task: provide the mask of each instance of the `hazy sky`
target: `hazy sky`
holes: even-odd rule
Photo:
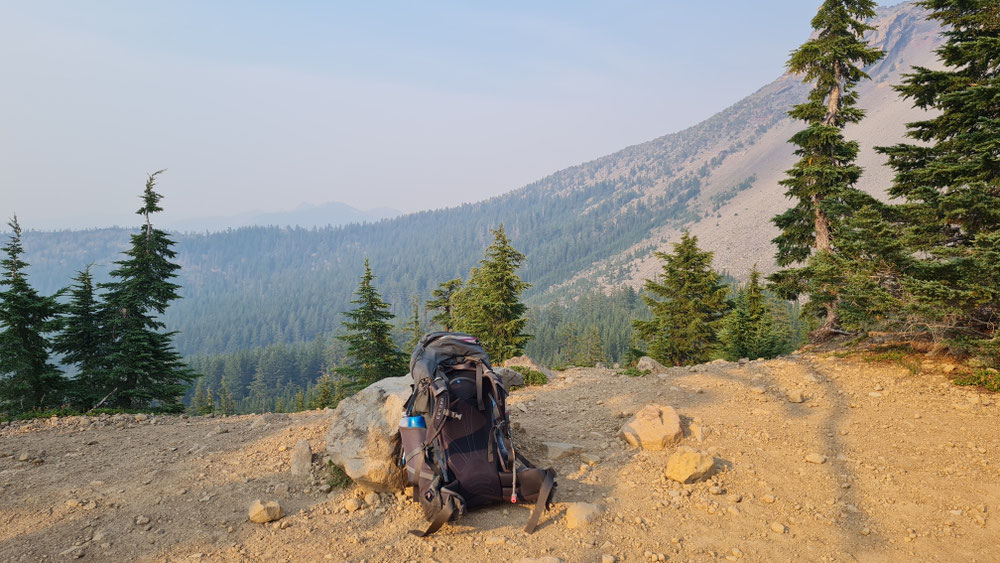
[[[384,206],[410,211],[474,201],[514,189],[557,170],[690,126],[780,76],[789,51],[805,40],[819,0],[604,2],[329,2],[0,1],[0,215],[18,214],[24,227],[47,228],[132,224],[146,173],[163,167],[164,220],[283,209],[335,200],[361,208]]]

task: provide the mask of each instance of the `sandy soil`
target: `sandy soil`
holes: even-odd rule
[[[365,492],[354,487],[325,493],[322,451],[330,414],[324,412],[219,418],[68,418],[0,427],[0,561],[82,560],[109,561],[516,561],[522,558],[556,557],[564,561],[721,560],[774,561],[1000,561],[1000,410],[997,397],[949,385],[944,364],[923,363],[918,374],[900,365],[806,354],[741,366],[731,363],[672,369],[663,375],[632,378],[601,369],[572,369],[547,386],[514,391],[510,402],[521,446],[529,458],[544,462],[543,441],[572,442],[585,451],[551,463],[559,473],[558,501],[532,536],[522,532],[530,507],[502,505],[477,511],[424,540],[406,533],[425,524],[416,505],[401,495],[369,496],[362,509],[349,513],[342,507],[348,499],[365,499]],[[718,470],[709,481],[687,486],[667,481],[661,476],[671,451],[641,453],[615,437],[626,416],[650,402],[674,406],[683,417],[686,444],[713,454]],[[563,515],[569,502],[592,502],[604,507],[603,517],[584,529],[568,530]],[[315,453],[313,478],[293,478],[289,472],[290,451],[299,439],[308,439]],[[257,499],[279,501],[287,516],[265,526],[247,521],[247,507]],[[787,393],[803,390],[804,403],[788,402]],[[824,464],[805,461],[811,453],[826,457]],[[584,464],[580,456],[601,458],[593,465]],[[690,430],[692,425],[702,427],[703,440]]]

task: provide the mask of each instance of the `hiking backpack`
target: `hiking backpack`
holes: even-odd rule
[[[487,355],[475,337],[463,333],[435,332],[424,336],[414,350],[409,365],[413,380],[411,396],[405,404],[400,429],[402,448],[400,463],[405,466],[409,483],[414,486],[414,498],[420,505],[430,525],[425,531],[411,530],[412,534],[422,537],[432,534],[447,522],[464,515],[466,511],[490,504],[510,501],[536,503],[524,531],[531,533],[537,525],[541,514],[550,507],[556,485],[553,469],[538,469],[515,450],[506,405],[507,389],[492,369]]]

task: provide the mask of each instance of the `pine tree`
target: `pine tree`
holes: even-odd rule
[[[208,415],[209,414],[213,414],[215,410],[214,394],[211,386],[206,386],[206,401],[203,410],[200,414]]]
[[[936,341],[996,342],[997,319],[1000,315],[1000,277],[994,275],[1000,246],[1000,178],[997,147],[1000,142],[1000,105],[997,101],[1000,90],[1000,50],[997,39],[1000,28],[1000,6],[993,0],[925,0],[918,3],[943,25],[946,42],[937,52],[944,70],[916,67],[896,89],[919,108],[932,111],[935,117],[909,124],[907,134],[921,144],[904,143],[877,149],[886,155],[897,173],[889,195],[905,202],[896,208],[906,250],[915,259],[903,284],[910,293],[902,311],[909,325],[930,333]]]
[[[592,367],[605,361],[606,357],[599,330],[596,325],[590,325],[587,329],[584,335],[582,344],[583,354],[577,364],[581,366]]]
[[[366,258],[365,270],[355,294],[356,298],[350,302],[359,306],[355,309],[344,313],[349,320],[342,322],[348,333],[337,338],[348,344],[349,364],[334,370],[349,381],[348,387],[355,392],[383,378],[404,375],[408,369],[407,361],[403,353],[397,350],[391,335],[392,326],[389,321],[395,317],[389,311],[389,305],[383,301],[378,291],[373,284],[375,277]]]
[[[774,241],[778,248],[777,263],[784,267],[808,261],[811,256],[821,253],[835,253],[839,250],[835,235],[838,224],[856,208],[877,203],[872,197],[854,187],[862,172],[855,162],[859,149],[858,142],[846,140],[843,134],[844,126],[862,121],[865,112],[857,107],[857,84],[868,77],[862,69],[882,58],[882,51],[869,47],[863,39],[864,32],[875,29],[862,21],[875,16],[875,0],[825,0],[811,23],[816,35],[792,53],[787,66],[790,72],[802,75],[805,82],[816,82],[807,101],[794,107],[789,113],[792,118],[805,121],[807,128],[795,134],[790,141],[797,146],[795,154],[800,158],[780,183],[787,188],[786,195],[797,203],[772,219],[782,232]],[[770,277],[785,298],[795,297],[805,289],[804,285],[812,274],[810,265],[786,269]],[[836,294],[828,296],[823,326],[814,334],[818,339],[828,336],[836,330],[838,322]],[[810,298],[820,297],[811,293]]]
[[[2,248],[7,257],[0,262],[3,269],[0,281],[0,312],[0,408],[20,411],[41,408],[50,405],[58,405],[62,401],[65,384],[64,376],[50,361],[51,342],[49,336],[58,329],[60,308],[55,297],[40,296],[29,284],[26,271],[28,264],[20,259],[24,249],[21,242],[22,231],[15,215],[8,224],[13,232],[7,245]]]
[[[205,414],[204,411],[208,401],[203,377],[198,379],[194,393],[192,397],[191,404],[189,409],[191,414],[198,415]]]
[[[63,355],[62,363],[76,366],[77,373],[69,384],[68,394],[71,401],[82,406],[93,407],[112,389],[106,387],[103,367],[105,348],[101,318],[101,305],[95,296],[93,281],[89,265],[72,280],[76,283],[69,288],[69,302],[65,307],[64,315],[61,322],[61,329],[54,339],[53,346],[54,351]]]
[[[755,264],[751,272],[749,281],[738,291],[733,308],[723,321],[719,336],[723,346],[723,350],[727,358],[734,361],[743,358],[755,359],[760,358],[772,358],[786,351],[788,339],[788,329],[776,322],[772,304],[766,295],[760,280],[761,275]]]
[[[425,310],[430,311],[435,310],[439,312],[431,318],[431,322],[440,326],[446,331],[452,331],[454,327],[454,323],[452,311],[453,305],[453,297],[462,287],[462,279],[454,279],[439,284],[439,287],[432,292],[432,299],[425,302]]]
[[[235,414],[236,410],[235,402],[227,381],[227,378],[223,377],[221,381],[219,408],[219,412],[224,416],[229,416]]]
[[[647,345],[650,356],[666,365],[689,365],[707,361],[717,346],[716,326],[726,311],[727,288],[720,283],[722,277],[711,268],[713,253],[699,250],[696,237],[685,231],[680,243],[675,243],[673,254],[658,252],[654,254],[664,262],[660,281],[646,279],[643,299],[652,312],[653,318],[649,320],[634,320],[633,326]]]
[[[300,412],[305,410],[305,399],[304,394],[302,389],[300,388],[296,394],[295,400],[296,408],[296,412]]]
[[[526,306],[520,302],[520,294],[531,286],[520,279],[516,272],[526,257],[512,246],[501,224],[498,229],[492,231],[495,240],[487,249],[479,268],[473,270],[465,287],[454,296],[455,307],[453,313],[457,330],[476,336],[493,362],[497,364],[523,353],[524,347],[531,337],[524,333]]]
[[[422,324],[420,319],[419,300],[415,295],[411,299],[412,315],[405,328],[410,334],[410,339],[407,344],[407,348],[411,353],[417,345],[423,335],[423,331]]]
[[[165,326],[159,319],[171,302],[179,297],[177,284],[171,282],[180,266],[172,262],[176,255],[172,248],[173,243],[164,231],[153,228],[150,215],[163,210],[158,204],[162,196],[154,191],[156,180],[162,170],[149,175],[142,198],[143,204],[136,213],[146,219],[141,233],[131,235],[131,248],[125,252],[127,258],[116,262],[117,268],[110,274],[113,281],[99,286],[105,289],[105,330],[109,339],[105,368],[110,379],[107,385],[116,391],[108,403],[123,407],[146,407],[156,402],[167,408],[179,408],[178,398],[184,391],[186,384],[195,378],[195,374],[188,369],[172,345],[173,332],[163,332]]]

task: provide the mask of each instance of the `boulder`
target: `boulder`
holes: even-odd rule
[[[355,395],[342,400],[332,414],[330,428],[326,438],[326,451],[331,461],[342,468],[351,479],[365,488],[379,492],[393,492],[402,490],[406,482],[404,470],[397,466],[396,460],[400,449],[398,430],[403,405],[410,395],[411,377],[407,376],[386,378],[372,384]]]
[[[660,373],[667,371],[667,368],[655,360],[648,356],[643,356],[637,363],[636,368],[641,371],[648,371],[652,374]]]
[[[309,442],[303,439],[297,442],[292,452],[290,461],[291,469],[292,476],[310,476],[312,461],[312,454]]]
[[[513,368],[522,367],[543,373],[550,380],[554,379],[556,375],[553,371],[539,364],[529,357],[524,355],[512,358],[511,358],[500,364],[504,367]]]
[[[601,515],[602,511],[598,505],[594,504],[593,503],[573,503],[568,506],[566,513],[566,524],[569,529],[579,529],[585,527],[594,521]]]
[[[708,477],[714,468],[714,458],[710,455],[688,447],[681,447],[669,459],[665,473],[666,477],[680,483],[693,483]]]
[[[492,370],[500,379],[508,391],[516,386],[524,386],[524,378],[522,374],[512,369],[504,367],[497,367]]]
[[[662,450],[667,446],[679,442],[683,436],[679,414],[671,407],[652,404],[644,407],[633,416],[619,431],[619,436],[630,444],[645,450]]]
[[[274,501],[263,502],[258,499],[253,502],[250,507],[248,517],[251,522],[260,523],[265,523],[280,519],[282,516],[282,510],[278,502]]]

